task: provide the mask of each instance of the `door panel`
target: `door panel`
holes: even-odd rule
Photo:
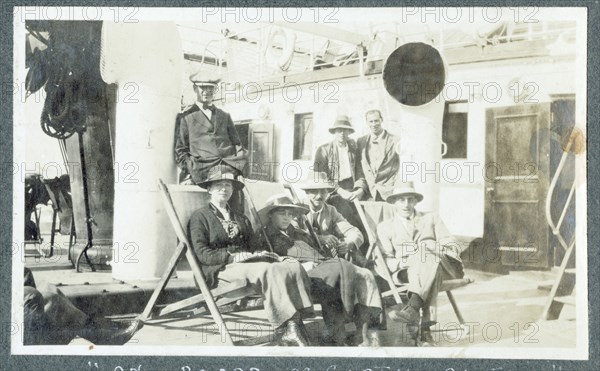
[[[250,153],[249,157],[250,165],[249,178],[264,181],[273,181],[273,141],[273,124],[251,124],[249,131],[249,149]]]
[[[548,268],[552,259],[549,250],[549,230],[545,216],[545,202],[548,184],[549,164],[548,144],[540,142],[540,133],[549,129],[550,104],[538,104],[489,109],[486,118],[486,153],[485,176],[486,184],[484,238],[487,257],[496,257],[498,262],[506,265]]]

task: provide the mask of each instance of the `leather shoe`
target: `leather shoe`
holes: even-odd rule
[[[369,330],[368,329],[366,337],[362,340],[364,341],[357,346],[364,347],[379,347],[380,345],[380,340],[379,331],[375,330]]]
[[[114,321],[102,319],[97,320],[93,320],[85,326],[80,336],[97,345],[122,345],[128,342],[138,330],[143,327],[143,322],[138,319],[119,321]]]
[[[333,334],[329,333],[324,336],[320,339],[320,345],[323,346],[344,346],[348,345],[347,340],[345,335],[345,331],[337,334]]]
[[[435,347],[436,343],[433,337],[429,328],[422,328],[421,331],[420,339],[423,344],[422,345],[422,346],[426,346]]]
[[[309,346],[310,344],[308,340],[305,335],[305,331],[302,330],[303,325],[301,321],[291,320],[286,322],[286,326],[284,332],[280,338],[278,344],[280,346]]]
[[[419,324],[420,317],[420,313],[411,306],[405,306],[402,310],[394,309],[388,311],[388,314],[391,319],[396,322],[400,322],[405,323],[409,325],[415,325],[415,326]]]

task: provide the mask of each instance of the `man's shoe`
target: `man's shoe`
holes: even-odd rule
[[[422,328],[421,330],[421,334],[420,338],[421,342],[421,346],[425,346],[434,347],[436,346],[436,343],[433,337],[429,328]]]
[[[143,327],[143,322],[138,319],[119,321],[101,319],[92,321],[87,325],[86,325],[80,336],[97,345],[122,345],[128,342],[138,330]]]
[[[340,346],[345,346],[347,345],[344,340],[338,339],[333,335],[328,334],[324,336],[319,340],[319,345],[322,346],[329,346],[333,347]]]
[[[309,346],[310,344],[308,340],[305,336],[302,330],[302,325],[301,321],[289,320],[285,328],[284,332],[279,340],[278,345],[281,346]]]
[[[364,341],[357,346],[364,347],[379,347],[380,345],[380,340],[379,331],[375,330],[368,330],[365,339],[362,340]]]
[[[395,309],[388,311],[388,314],[391,319],[396,322],[400,322],[415,326],[419,324],[420,316],[419,311],[415,310],[412,306],[406,306],[401,310]]]

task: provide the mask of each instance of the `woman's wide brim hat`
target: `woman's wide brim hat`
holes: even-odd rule
[[[332,192],[336,188],[334,183],[329,180],[325,172],[320,172],[310,171],[302,182],[297,185],[297,187],[303,190],[309,190],[326,189]]]
[[[240,190],[244,188],[244,184],[240,177],[230,172],[219,170],[215,170],[213,171],[209,171],[207,179],[201,182],[197,183],[197,185],[203,188],[208,190],[208,189],[212,183],[223,180],[230,180],[235,190]]]
[[[332,126],[328,129],[330,133],[334,133],[335,130],[340,128],[343,129],[347,129],[351,131],[351,133],[354,133],[355,131],[347,115],[338,115],[335,121]]]
[[[278,209],[289,209],[302,214],[307,214],[309,211],[308,207],[302,205],[294,204],[291,198],[286,194],[278,194],[273,196],[268,199],[265,206],[260,210],[258,212],[260,218],[263,223],[267,223],[269,214],[274,211]]]
[[[396,199],[402,196],[413,196],[418,200],[416,201],[420,202],[424,199],[423,195],[415,190],[414,185],[412,181],[408,181],[408,182],[401,184],[394,188],[391,194],[387,197],[386,201],[389,203],[395,203]]]

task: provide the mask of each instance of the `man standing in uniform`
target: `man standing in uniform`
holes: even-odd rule
[[[379,201],[384,201],[395,184],[399,169],[399,157],[396,151],[399,142],[399,138],[389,133],[382,127],[383,119],[380,111],[374,109],[366,112],[366,122],[370,129],[371,133],[358,139],[357,144],[358,150],[361,157],[361,162],[362,172],[369,188],[370,197],[374,200]]]
[[[181,170],[180,183],[192,183],[196,184],[206,180],[210,169],[218,166],[224,167],[223,171],[228,171],[241,176],[246,166],[247,152],[242,146],[230,115],[226,112],[214,106],[213,101],[217,86],[220,80],[211,78],[204,74],[197,73],[190,76],[197,98],[196,103],[184,112],[178,115],[175,128],[175,151],[176,161]]]

